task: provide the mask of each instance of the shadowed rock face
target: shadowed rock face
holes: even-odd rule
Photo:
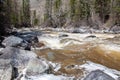
[[[84,80],[116,80],[112,78],[112,77],[105,73],[99,70],[94,70],[96,71],[92,71],[90,74],[88,74]]]

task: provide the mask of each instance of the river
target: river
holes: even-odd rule
[[[76,33],[58,32],[48,31],[44,31],[45,34],[41,36],[39,36],[39,43],[38,47],[34,48],[34,50],[37,54],[39,56],[45,58],[49,61],[60,64],[60,69],[53,73],[56,75],[61,75],[74,76],[77,80],[78,78],[80,79],[90,72],[91,71],[99,69],[110,75],[114,78],[117,79],[120,75],[120,39],[120,35],[118,34],[84,34]]]

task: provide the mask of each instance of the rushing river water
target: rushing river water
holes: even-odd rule
[[[54,72],[54,74],[59,75],[63,75],[74,76],[77,78],[82,77],[87,73],[93,70],[99,69],[105,72],[115,78],[119,77],[120,75],[120,39],[120,35],[118,34],[78,34],[72,33],[54,32],[44,32],[47,34],[43,34],[45,35],[39,37],[39,40],[40,42],[38,46],[40,46],[35,49],[36,54],[45,58],[49,61],[51,61],[55,63],[59,63],[61,66],[61,67],[58,71]]]

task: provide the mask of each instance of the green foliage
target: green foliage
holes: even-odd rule
[[[102,22],[106,22],[105,17],[105,16],[110,14],[111,12],[111,0],[94,0],[94,4],[93,2],[95,13],[97,13],[98,14],[102,21]]]
[[[46,10],[44,14],[44,21],[46,21],[50,16],[50,6],[51,8],[50,2],[51,4],[50,0],[46,0],[45,8]]]
[[[36,10],[34,10],[33,15],[34,18],[36,18]]]
[[[39,21],[36,17],[34,20],[34,25],[38,25]]]
[[[76,3],[75,5],[76,1],[77,0],[70,0],[70,16],[72,20],[75,14],[75,7]]]
[[[77,21],[84,18],[88,18],[88,17],[90,14],[90,6],[88,1],[82,0],[70,0],[70,6],[71,8],[70,13],[71,19]]]
[[[120,25],[120,0],[117,0],[117,3],[114,8],[114,11],[116,15],[116,23]]]
[[[79,8],[79,13],[80,19],[87,18],[90,14],[90,6],[88,1],[79,0],[79,4],[77,5],[79,5],[78,10]],[[78,12],[77,10],[76,12]]]
[[[115,12],[120,13],[120,0],[117,0],[117,3],[115,7],[114,8]]]
[[[54,8],[56,12],[60,7],[61,3],[61,0],[56,0],[54,4]]]
[[[23,0],[23,4],[22,2],[23,8],[22,6],[23,14],[23,20],[21,20],[25,23],[31,24],[30,23],[30,1],[28,0]]]
[[[44,14],[44,21],[46,21],[49,17],[49,15],[48,14]]]

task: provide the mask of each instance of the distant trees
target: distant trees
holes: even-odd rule
[[[21,8],[22,12],[22,17],[21,15],[22,21],[21,19],[22,23],[22,26],[25,27],[30,27],[31,26],[30,23],[30,0],[23,0],[22,3],[22,10]]]
[[[3,35],[10,32],[11,31],[13,27],[28,27],[32,26],[30,24],[30,1],[28,0],[0,0],[0,35]]]
[[[68,18],[71,24],[72,21],[72,23],[77,25],[78,27],[85,24],[89,26],[93,27],[93,26],[98,29],[107,27],[108,28],[117,24],[117,25],[120,24],[120,0],[69,0],[65,1],[70,5],[65,5],[63,4],[63,0],[46,0],[46,4],[45,4],[46,6],[45,21],[48,19],[52,18],[52,20],[54,21],[54,24],[58,24],[57,26],[59,27],[59,26],[58,22],[56,21],[63,22],[58,20],[62,17],[60,16],[63,15],[65,19],[64,20],[67,18]],[[68,10],[64,10],[67,12],[64,12],[63,6],[65,6],[69,7]],[[54,17],[56,16],[58,18],[53,18]],[[57,15],[60,14],[59,16]],[[68,22],[67,20],[66,22]],[[65,22],[64,24],[66,24]],[[61,24],[60,26],[62,26]]]
[[[12,0],[11,3],[11,23],[16,27],[29,27],[30,25],[30,1],[28,0]]]
[[[86,20],[86,24],[87,24],[92,27],[95,26],[95,28],[98,28],[96,29],[101,28],[110,27],[116,25],[116,24],[120,24],[120,0],[70,0],[70,10],[69,14],[71,15],[72,22],[73,21],[77,22],[78,20],[78,23],[82,23],[82,21],[83,19],[85,23]]]
[[[45,4],[42,4],[46,7],[40,11],[44,11],[44,15],[37,18],[37,15],[41,13],[37,13],[37,11],[34,11],[34,24],[32,25],[37,25],[39,21],[39,18],[42,18],[46,25],[46,26],[59,27],[63,27],[71,25],[71,23],[74,24],[73,27],[77,26],[78,27],[82,25],[87,25],[93,27],[93,26],[98,29],[107,27],[108,28],[109,28],[115,25],[120,25],[120,0],[45,0]],[[11,26],[16,27],[29,27],[31,26],[31,22],[30,17],[31,17],[30,13],[30,0],[0,0],[0,34],[3,34],[4,32],[5,31],[9,31],[10,28]],[[7,28],[8,30],[6,30]],[[2,32],[3,30],[3,33]]]

